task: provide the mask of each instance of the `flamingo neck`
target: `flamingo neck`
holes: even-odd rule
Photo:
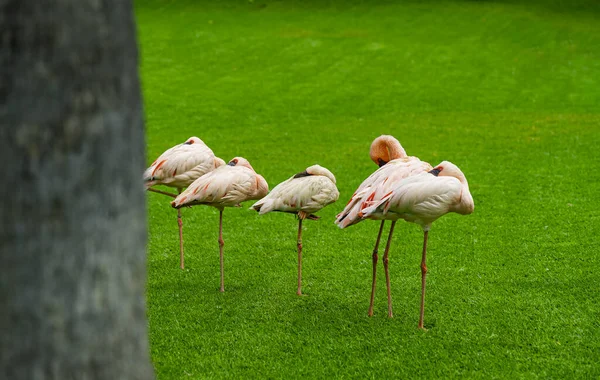
[[[407,157],[406,151],[404,149],[398,141],[394,139],[388,139],[390,140],[385,140],[385,149],[387,150],[389,159],[390,161],[395,159]]]
[[[404,149],[401,145],[399,141],[392,136],[387,135],[383,135],[374,140],[371,146],[370,152],[370,156],[372,160],[380,166],[384,165],[390,161],[400,158],[408,157]]]

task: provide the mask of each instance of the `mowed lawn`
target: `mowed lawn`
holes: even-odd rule
[[[373,2],[341,1],[141,1],[136,2],[146,123],[148,164],[166,149],[194,135],[202,138],[224,160],[243,155],[272,187],[317,162],[336,174],[341,200],[321,211],[322,220],[304,222],[304,297],[295,296],[297,262],[296,245],[297,222],[292,215],[277,213],[259,216],[246,205],[224,212],[225,294],[219,293],[218,210],[202,206],[183,209],[187,269],[180,271],[176,214],[163,195],[148,194],[149,226],[147,299],[152,360],[159,378],[421,378],[446,377],[505,378],[600,378],[600,8],[557,1],[548,6],[484,1]],[[445,159],[454,162],[467,174],[476,209],[470,216],[448,215],[434,223],[429,240],[425,332],[417,329],[420,294],[421,228],[399,221],[389,258],[395,318],[388,320],[383,268],[380,264],[374,317],[367,317],[371,278],[371,253],[379,225],[371,220],[341,231],[332,222],[359,184],[377,167],[367,157],[371,141],[382,133],[396,136],[408,152],[435,165]]]

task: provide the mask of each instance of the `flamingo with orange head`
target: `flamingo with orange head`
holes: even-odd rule
[[[431,165],[422,161],[416,157],[408,156],[398,140],[388,135],[382,135],[373,141],[370,148],[370,159],[381,167],[361,183],[342,212],[338,215],[335,223],[341,228],[350,226],[363,220],[362,212],[369,202],[374,202],[383,198],[404,178],[431,170]],[[378,257],[378,249],[385,222],[385,220],[392,220],[387,242],[384,253],[383,262],[386,279],[386,283],[388,303],[388,316],[393,317],[388,255],[396,220],[383,216],[379,218],[371,218],[381,220],[380,226],[372,256],[373,270],[372,290],[368,315],[373,316],[374,297],[376,286],[376,276]]]

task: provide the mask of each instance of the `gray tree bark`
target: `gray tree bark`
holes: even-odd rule
[[[154,377],[149,355],[145,309],[145,258],[146,228],[145,199],[141,178],[144,167],[144,139],[133,9],[130,0],[0,0],[0,158],[3,185],[0,190],[0,379],[150,379]]]

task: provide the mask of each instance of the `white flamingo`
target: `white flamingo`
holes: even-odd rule
[[[302,261],[302,223],[305,218],[316,220],[320,218],[312,214],[328,205],[336,201],[339,197],[339,192],[336,186],[336,180],[333,174],[327,169],[318,165],[313,165],[276,186],[270,193],[252,206],[251,208],[259,212],[260,215],[275,211],[297,214],[299,222],[297,242],[298,256],[298,282],[297,295],[301,295]]]
[[[389,219],[393,220],[402,219],[420,225],[424,232],[424,239],[421,265],[422,279],[422,290],[420,311],[419,328],[423,329],[425,289],[427,268],[426,263],[426,254],[428,233],[433,222],[440,217],[450,212],[454,212],[462,215],[471,214],[474,209],[474,204],[466,178],[460,169],[449,161],[444,161],[427,173],[423,173],[406,178],[398,183],[391,192],[378,201],[368,202],[368,206],[362,210],[362,218]]]
[[[431,165],[416,158],[407,156],[399,141],[392,136],[384,135],[375,139],[371,145],[370,152],[371,159],[381,167],[372,174],[359,186],[342,212],[337,216],[336,223],[341,229],[363,221],[362,212],[368,203],[382,199],[404,178],[433,169]],[[372,290],[368,315],[373,316],[374,297],[376,286],[376,268],[378,260],[378,249],[385,221],[390,218],[384,216],[372,219],[382,219],[372,256],[373,268]],[[393,318],[388,255],[396,220],[392,221],[383,258],[383,262],[386,279],[386,283],[388,303],[388,316]]]
[[[195,180],[201,176],[225,164],[223,160],[215,156],[213,152],[202,140],[197,137],[190,137],[186,142],[177,145],[167,150],[156,159],[150,167],[146,169],[143,176],[145,184],[147,190],[169,196],[175,198],[177,195],[152,188],[157,185],[163,185],[176,188],[180,194],[182,189],[188,186]],[[178,219],[180,246],[180,267],[184,270],[184,255],[181,211],[178,209]]]
[[[195,181],[170,204],[177,209],[185,206],[206,205],[219,209],[219,243],[221,278],[220,292],[224,292],[223,242],[222,229],[223,211],[225,207],[239,207],[242,202],[249,200],[255,200],[263,198],[268,192],[268,184],[262,176],[256,173],[248,161],[241,157],[235,157],[227,164],[199,178]]]

